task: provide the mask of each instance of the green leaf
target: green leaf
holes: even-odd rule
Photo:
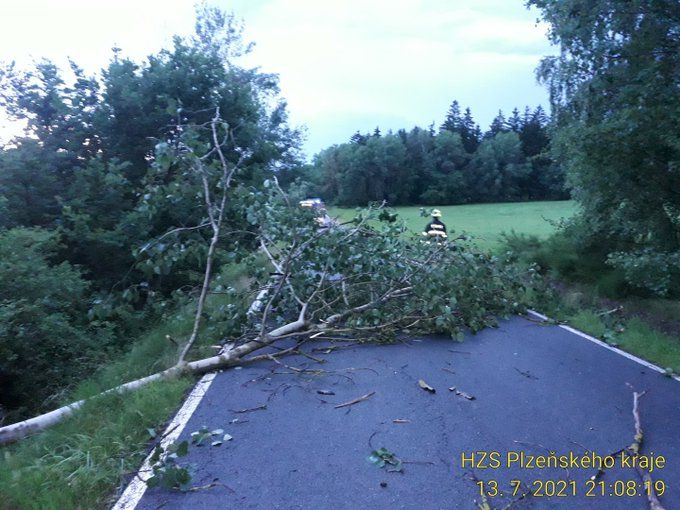
[[[400,460],[395,463],[394,463],[392,468],[388,469],[389,472],[403,472],[403,465],[401,460]]]
[[[157,462],[160,458],[163,451],[162,447],[158,444],[154,449],[152,454],[150,458],[150,463],[153,464]]]
[[[182,457],[187,455],[188,453],[188,442],[185,440],[178,444],[176,452],[177,456]]]

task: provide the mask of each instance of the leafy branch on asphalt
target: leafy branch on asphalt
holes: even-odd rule
[[[367,458],[369,462],[380,468],[387,467],[387,472],[403,472],[403,462],[392,452],[383,447],[376,450],[373,450]]]

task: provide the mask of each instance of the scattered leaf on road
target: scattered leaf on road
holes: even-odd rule
[[[367,458],[368,461],[380,468],[387,466],[390,466],[387,472],[403,472],[403,467],[402,462],[396,455],[383,447],[373,451]]]

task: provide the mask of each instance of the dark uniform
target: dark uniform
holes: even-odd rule
[[[431,238],[439,238],[443,239],[447,238],[447,232],[445,224],[437,217],[434,217],[430,223],[425,227],[424,234]]]

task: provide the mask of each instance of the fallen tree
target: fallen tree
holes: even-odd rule
[[[199,226],[175,229],[165,235],[180,236],[185,232],[210,227],[212,231],[207,247],[202,284],[197,290],[196,311],[191,335],[178,349],[178,362],[168,369],[111,389],[104,393],[133,391],[155,381],[191,374],[199,374],[261,359],[272,359],[295,351],[301,343],[315,339],[354,338],[376,341],[392,341],[401,333],[446,334],[460,339],[466,329],[474,331],[496,324],[497,318],[523,311],[526,286],[535,273],[509,265],[491,255],[476,251],[462,236],[449,243],[433,245],[409,234],[395,213],[381,205],[359,211],[353,221],[319,229],[314,212],[300,209],[297,197],[286,195],[275,180],[265,182],[264,190],[251,190],[243,201],[243,214],[247,217],[260,248],[255,254],[244,249],[241,255],[250,261],[252,286],[247,293],[258,294],[259,307],[231,307],[215,316],[205,306],[213,290],[213,266],[222,241],[231,234],[223,231],[224,211],[229,199],[232,179],[242,164],[247,164],[247,152],[231,147],[239,157],[226,158],[224,151],[232,141],[229,127],[222,124],[217,113],[209,126],[212,142],[207,152],[199,154],[188,145],[180,146],[179,155],[201,185],[206,218]],[[12,442],[58,423],[81,407],[85,401],[79,401],[37,417],[0,428],[0,445]],[[204,324],[224,323],[226,331],[239,332],[221,340],[234,346],[215,356],[187,361]],[[252,353],[270,345],[274,351],[264,355],[247,357]],[[254,262],[263,255],[267,258],[268,268]],[[275,345],[286,341],[296,341],[295,347]]]

